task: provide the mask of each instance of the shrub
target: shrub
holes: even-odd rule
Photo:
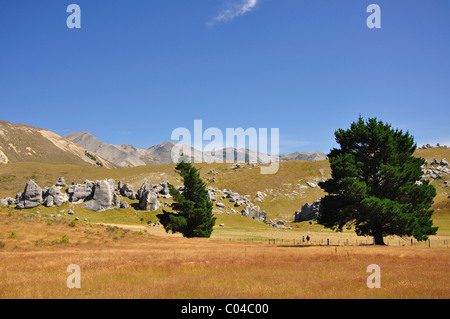
[[[87,151],[85,151],[85,155],[89,158],[94,161],[97,161],[97,158],[91,154]]]
[[[75,220],[73,220],[67,225],[71,227],[76,227],[76,223],[77,224]]]
[[[63,243],[69,243],[69,239],[67,235],[63,235],[60,242]]]

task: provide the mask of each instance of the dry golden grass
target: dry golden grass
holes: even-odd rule
[[[46,219],[30,215],[0,213],[0,239],[4,247],[0,249],[0,298],[226,298],[251,299],[269,298],[450,298],[450,250],[445,247],[428,248],[424,247],[376,247],[372,246],[340,247],[313,247],[271,246],[261,243],[240,242],[209,239],[187,239],[171,236],[164,237],[84,223],[71,227],[63,222],[48,224]],[[370,289],[366,287],[367,267],[371,264],[378,264],[381,268],[381,289]],[[66,281],[69,274],[65,271],[70,264],[78,264],[81,269],[81,289],[67,289]],[[57,243],[65,234],[69,239],[69,243]],[[16,235],[11,239],[11,231]]]
[[[433,148],[427,149],[418,149],[414,154],[414,156],[419,157],[421,157],[429,161],[431,161],[436,158],[440,161],[441,159],[445,158],[450,161],[450,148],[436,147]]]

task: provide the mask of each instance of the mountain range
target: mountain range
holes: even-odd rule
[[[172,148],[177,144],[172,142],[167,141],[161,144],[148,148],[138,148],[128,144],[115,145],[106,143],[100,140],[88,132],[76,132],[63,136],[67,139],[91,151],[121,167],[128,167],[158,164],[168,164],[173,163],[171,156]],[[205,161],[212,162],[219,159],[232,159],[237,162],[243,159],[246,163],[253,159],[257,162],[263,164],[277,161],[276,156],[260,153],[246,149],[226,148],[218,151],[212,156],[190,147],[191,153],[191,160],[195,162],[200,162]],[[279,160],[283,161],[300,160],[312,161],[323,160],[327,158],[324,153],[316,151],[317,152],[298,152],[279,156]]]
[[[176,143],[167,141],[161,144],[147,148],[139,148],[129,144],[114,145],[104,142],[87,132],[76,132],[61,136],[51,131],[26,125],[0,121],[0,164],[19,162],[37,162],[53,164],[72,164],[86,166],[97,166],[106,168],[131,167],[150,165],[167,164],[173,163],[171,153]],[[226,159],[232,159],[237,162],[242,161],[248,162],[252,160],[264,164],[279,160],[274,156],[245,149],[226,148],[216,152],[212,155],[204,153],[191,147],[191,161],[196,162],[221,162]],[[325,160],[327,156],[321,152],[297,152],[290,154],[278,156],[280,161],[304,160],[309,161]]]

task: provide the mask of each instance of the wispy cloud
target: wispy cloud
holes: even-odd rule
[[[260,0],[234,0],[234,1],[226,3],[219,13],[212,18],[208,25],[212,26],[216,23],[221,22],[228,22],[251,11],[256,7]]]

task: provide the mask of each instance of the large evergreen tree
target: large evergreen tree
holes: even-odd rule
[[[375,245],[384,245],[383,237],[388,235],[413,236],[418,240],[426,240],[428,235],[436,234],[437,227],[433,227],[431,217],[434,211],[430,209],[437,191],[427,180],[417,184],[423,174],[420,168],[424,163],[424,159],[412,156],[417,147],[410,133],[392,129],[390,125],[381,122],[374,118],[370,119],[366,122],[360,117],[357,122],[352,123],[351,128],[346,130],[340,129],[335,132],[336,141],[341,147],[332,149],[328,155],[332,171],[332,176],[329,180],[319,183],[320,187],[328,193],[322,200],[322,212],[318,222],[327,227],[341,232],[344,227],[355,227],[356,234],[366,236],[374,236]]]
[[[169,190],[175,202],[172,207],[175,212],[167,212],[163,210],[163,214],[156,215],[167,232],[177,232],[182,233],[184,237],[190,238],[195,237],[210,237],[216,220],[212,213],[212,204],[209,199],[206,185],[202,180],[198,171],[189,163],[182,160],[177,164],[176,169],[182,177],[184,182],[184,189],[182,193],[169,183]]]

